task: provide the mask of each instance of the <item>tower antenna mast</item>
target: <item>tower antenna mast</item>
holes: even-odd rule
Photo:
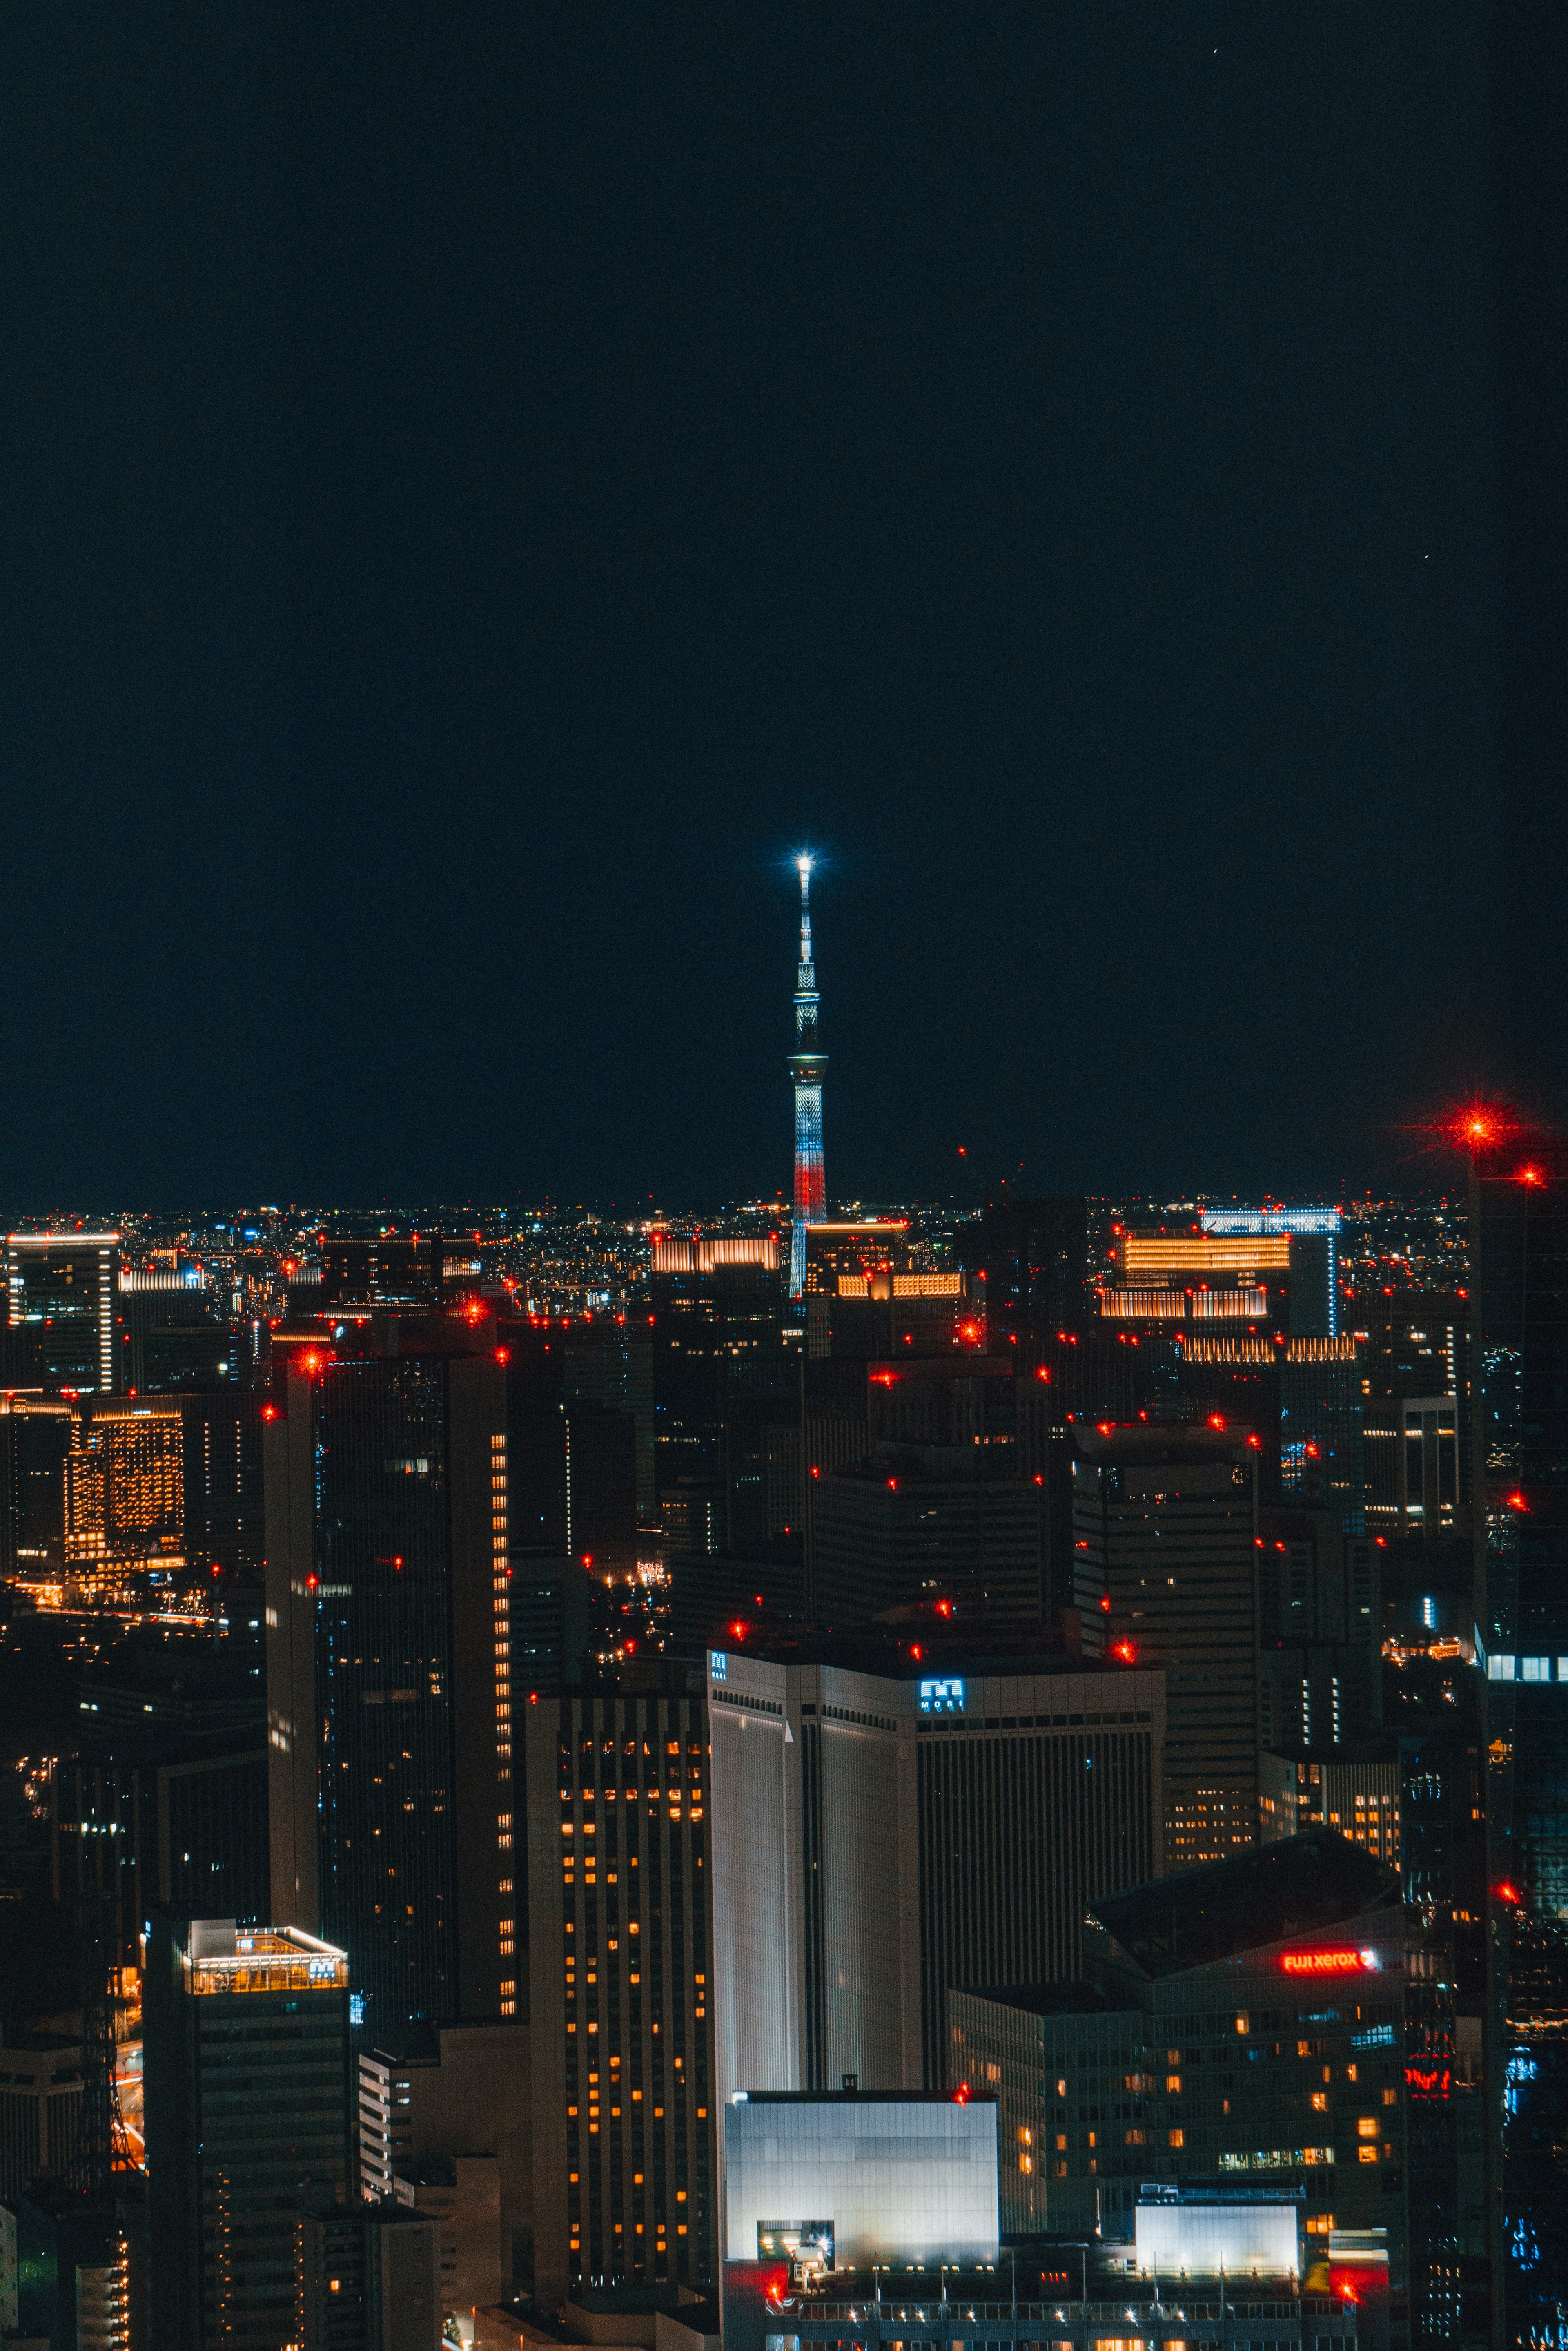
[[[825,1215],[826,1196],[822,1113],[823,1079],[827,1057],[817,1050],[819,1001],[813,955],[809,896],[810,876],[815,860],[807,852],[795,858],[800,881],[801,904],[799,960],[794,998],[795,1021],[794,1049],[790,1063],[794,1099],[794,1221],[792,1230],[790,1295],[800,1298],[805,1286],[807,1226]]]

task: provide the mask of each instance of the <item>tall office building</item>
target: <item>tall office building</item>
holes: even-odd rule
[[[1494,2079],[1515,2077],[1501,2122],[1500,2234],[1507,2258],[1508,2330],[1520,2340],[1552,2325],[1565,2244],[1568,2055],[1564,2053],[1563,1927],[1568,1920],[1568,1137],[1521,1127],[1506,1115],[1487,1113],[1466,1121],[1470,1155],[1469,1204],[1473,1501],[1477,1617],[1487,1655],[1484,1712],[1490,1941],[1489,2059]]]
[[[1083,1196],[1013,1196],[1005,1195],[988,1203],[977,1225],[966,1236],[966,1260],[981,1275],[988,1345],[995,1351],[1014,1343],[1025,1348],[1060,1332],[1081,1332],[1094,1308],[1089,1283],[1088,1203]]]
[[[274,1917],[342,1944],[371,2031],[394,2032],[414,2016],[491,2016],[518,2012],[516,1854],[513,1761],[505,1370],[493,1348],[469,1354],[470,1327],[457,1318],[422,1318],[405,1336],[392,1317],[374,1354],[297,1349],[265,1431],[267,1542],[267,1684]]]
[[[587,2282],[692,2285],[715,2280],[718,2248],[709,1723],[701,1680],[673,1674],[547,1700],[527,1708],[527,1782],[533,1793],[528,1890],[535,2297],[546,2303]]]
[[[1152,1426],[1083,1431],[1077,1435],[1073,1525],[1075,1588],[1086,1638],[1166,1674],[1165,1855],[1172,1868],[1224,1858],[1257,1842],[1260,1818],[1256,1473],[1251,1439],[1207,1426]]]
[[[764,1461],[771,1431],[799,1427],[798,1325],[788,1311],[776,1235],[713,1236],[699,1234],[655,1237],[648,1341],[649,1345],[658,1507],[667,1553],[744,1551],[765,1539]]]
[[[1381,1725],[1383,1613],[1379,1564],[1386,1554],[1371,1537],[1345,1537],[1335,1512],[1305,1509],[1261,1511],[1257,1549],[1262,1744],[1268,1750],[1330,1748],[1369,1740]]]
[[[166,1269],[121,1270],[117,1286],[121,1349],[121,1387],[137,1395],[199,1390],[237,1381],[240,1373],[235,1329],[222,1307],[211,1277],[193,1267],[182,1270]]]
[[[119,1237],[117,1233],[10,1233],[6,1242],[10,1376],[18,1385],[39,1385],[47,1392],[110,1393],[119,1386],[118,1298]]]
[[[160,2344],[171,2351],[278,2351],[296,2337],[296,2220],[304,2205],[347,2197],[349,2188],[348,1965],[346,1953],[294,1928],[237,1931],[233,1919],[184,1919],[155,1912],[143,1993],[146,2143],[151,2191],[152,2280]]]
[[[1511,1857],[1505,1872],[1532,1907],[1548,1917],[1568,1920],[1568,1137],[1503,1128],[1478,1138],[1471,1160],[1471,1276],[1475,1383],[1481,1403],[1474,1416],[1474,1469],[1488,1584],[1483,1621],[1490,1623],[1490,1698],[1499,1730],[1511,1710]]]
[[[806,1228],[826,1214],[826,1186],[823,1139],[822,1095],[826,1056],[818,1050],[819,998],[814,965],[809,903],[809,883],[814,859],[805,854],[796,860],[801,893],[799,959],[794,1000],[794,1048],[790,1062],[794,1101],[794,1153],[790,1293],[800,1298],[805,1288]]]
[[[814,1479],[810,1507],[811,1608],[820,1621],[841,1628],[867,1623],[893,1607],[949,1602],[967,1627],[993,1640],[1004,1633],[1024,1638],[1037,1635],[1046,1615],[1046,1517],[1041,1486],[986,1472],[992,1466],[975,1452],[933,1447],[914,1448],[896,1467],[880,1458]]]

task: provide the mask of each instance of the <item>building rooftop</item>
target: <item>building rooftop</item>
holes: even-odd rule
[[[1041,2016],[1096,2014],[1116,2012],[1119,2003],[1086,1980],[1066,1980],[1052,1982],[997,1987],[963,1987],[969,1996],[1023,2012]]]
[[[1319,1827],[1221,1862],[1203,1865],[1094,1901],[1089,1912],[1148,1978],[1157,1980],[1294,1937],[1320,1931],[1399,1899],[1396,1875],[1332,1829]]]
[[[294,1928],[237,1929],[234,1920],[191,1921],[185,1960],[190,1991],[195,1994],[255,1994],[296,1990],[346,1989],[348,1979],[348,1959],[344,1952]]]
[[[847,2088],[836,2091],[744,2092],[732,2094],[732,2104],[820,2105],[985,2105],[997,2103],[991,2093],[972,2093],[961,2099],[946,2090],[893,2091]]]

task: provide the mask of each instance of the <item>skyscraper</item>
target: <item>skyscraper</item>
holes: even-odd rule
[[[155,1912],[145,1989],[145,2110],[158,2341],[170,2351],[194,2351],[222,2343],[233,2351],[278,2351],[296,2335],[296,2212],[307,2202],[344,2197],[349,2190],[348,1969],[345,1953],[292,1928],[237,1931],[234,1919],[185,1920]]]
[[[805,853],[796,859],[801,888],[800,950],[795,995],[795,1050],[790,1060],[794,1093],[794,1219],[790,1287],[792,1298],[803,1295],[805,1280],[805,1227],[825,1214],[826,1196],[822,1113],[822,1089],[826,1056],[817,1050],[819,1000],[814,967],[809,904],[809,880],[814,860]]]
[[[310,1932],[324,1931],[348,1950],[371,2028],[390,2032],[416,2015],[452,2017],[517,2013],[505,1370],[461,1318],[421,1317],[401,1338],[394,1321],[379,1353],[298,1355],[266,1426],[267,1677],[274,1917]]]
[[[10,1376],[26,1385],[41,1384],[47,1391],[111,1392],[119,1383],[117,1351],[119,1233],[12,1233],[6,1242]]]
[[[1174,1868],[1224,1858],[1257,1842],[1259,1817],[1259,1723],[1255,1455],[1249,1438],[1200,1426],[1152,1425],[1081,1432],[1077,1438],[1074,1504],[1075,1595],[1088,1639],[1097,1632],[1107,1651],[1167,1672],[1166,1860]]]

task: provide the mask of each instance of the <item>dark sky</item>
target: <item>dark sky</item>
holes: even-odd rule
[[[538,1196],[697,1202],[788,1184],[794,847],[816,846],[831,1193],[947,1192],[957,1146],[1038,1188],[1332,1187],[1412,1163],[1403,1124],[1477,1082],[1551,1087],[1561,1032],[1530,1033],[1505,908],[1529,855],[1497,776],[1493,226],[1485,25],[1468,0],[1129,5],[345,6],[16,3],[0,32],[5,269],[5,1204]]]

